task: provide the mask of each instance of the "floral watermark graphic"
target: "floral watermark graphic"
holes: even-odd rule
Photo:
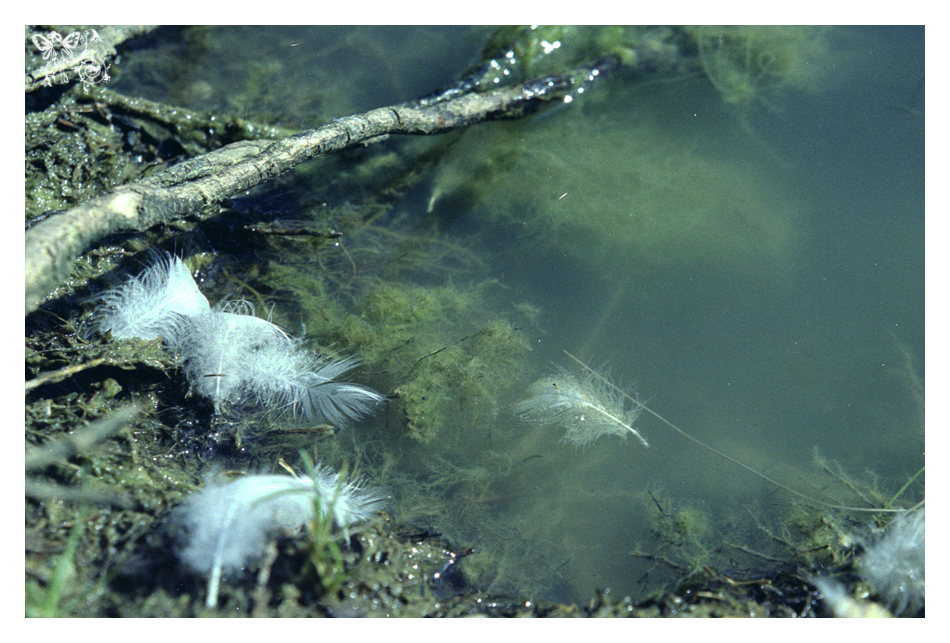
[[[82,83],[84,92],[88,91],[90,85],[95,85],[111,80],[108,71],[110,65],[104,62],[95,49],[89,47],[90,43],[102,42],[101,38],[94,28],[70,33],[64,37],[56,31],[51,31],[46,34],[33,35],[31,39],[35,47],[41,52],[46,64],[32,75],[37,78],[42,78],[41,85],[48,87],[59,84],[66,84],[72,79],[77,79]]]

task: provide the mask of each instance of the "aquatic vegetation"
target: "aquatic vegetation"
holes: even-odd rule
[[[704,153],[667,134],[644,117],[631,117],[636,108],[623,97],[611,111],[583,115],[565,114],[524,124],[500,123],[465,133],[437,167],[432,189],[432,207],[462,199],[480,216],[496,221],[511,236],[518,239],[521,253],[528,238],[540,249],[555,243],[556,248],[593,264],[631,260],[673,268],[709,264],[740,270],[782,267],[791,259],[797,246],[800,213],[795,201],[754,160]]]
[[[450,426],[456,434],[464,426],[475,427],[497,414],[499,394],[523,373],[522,359],[529,349],[524,335],[503,316],[486,312],[488,291],[498,285],[490,281],[470,288],[454,286],[432,287],[384,282],[368,290],[357,305],[360,314],[347,316],[335,331],[344,344],[358,346],[360,358],[389,374],[394,386],[392,405],[403,415],[408,435],[426,443]]]
[[[812,26],[706,26],[682,27],[695,44],[703,71],[722,96],[724,103],[746,110],[757,102],[774,108],[774,100],[782,91],[790,89],[813,91],[819,88],[823,69],[829,65],[829,54],[824,37],[826,29]]]
[[[715,559],[714,552],[717,548],[714,539],[713,519],[709,512],[701,506],[675,500],[658,492],[646,491],[638,495],[646,511],[651,531],[657,542],[657,549],[655,554],[646,554],[639,545],[629,554],[639,558],[655,560],[680,571],[677,576],[681,579],[699,572],[705,565],[712,564]]]
[[[524,123],[498,123],[465,132],[439,163],[432,183],[429,211],[437,209],[439,203],[465,200],[482,215],[509,226],[512,234],[535,237],[539,245],[557,243],[559,248],[590,262],[633,257],[657,265],[677,266],[710,263],[742,270],[782,266],[796,253],[800,207],[786,192],[779,177],[773,176],[752,156],[713,154],[677,137],[643,108],[642,94],[617,92],[586,97],[583,110],[566,111]],[[783,89],[818,89],[820,70],[830,65],[821,29],[754,27],[688,27],[677,33],[685,49],[695,48],[695,57],[729,104],[747,113],[751,103],[775,104]],[[604,29],[600,36],[622,49],[626,36],[612,36]],[[560,55],[568,44],[553,52],[537,54],[543,60]],[[636,36],[643,41],[658,37],[647,32]],[[559,41],[551,36],[538,39],[538,43]],[[683,63],[684,54],[669,54]],[[658,39],[669,44],[670,35]],[[643,52],[642,41],[634,49]]]
[[[435,476],[426,477],[432,470],[428,468],[416,472],[419,479],[426,479],[446,486],[454,485],[456,489],[461,488],[466,495],[457,505],[460,511],[470,511],[468,519],[474,514],[473,505],[478,502],[477,509],[481,510],[481,516],[497,515],[502,512],[498,508],[513,509],[510,513],[516,518],[508,523],[509,531],[503,532],[499,529],[494,532],[503,534],[502,538],[513,547],[532,548],[535,559],[513,555],[505,560],[508,568],[517,571],[525,570],[547,580],[558,575],[569,577],[577,571],[587,572],[590,577],[595,567],[588,567],[585,562],[572,569],[568,566],[562,568],[562,564],[568,557],[558,555],[564,551],[556,548],[560,534],[555,534],[548,517],[566,503],[556,501],[561,499],[553,495],[549,486],[556,486],[564,476],[558,476],[562,471],[566,473],[568,468],[578,464],[578,469],[588,466],[588,471],[570,471],[570,474],[587,473],[594,468],[596,457],[605,454],[609,455],[609,448],[617,445],[612,437],[600,444],[602,449],[585,454],[596,456],[581,458],[570,449],[556,448],[548,449],[559,436],[556,431],[525,431],[513,437],[505,434],[517,433],[501,429],[493,420],[493,407],[500,394],[504,395],[504,387],[520,384],[520,371],[516,367],[520,365],[521,354],[517,353],[518,342],[523,340],[522,328],[517,317],[507,318],[484,304],[493,303],[487,296],[475,305],[461,306],[457,309],[450,307],[439,310],[437,306],[429,306],[431,300],[413,293],[403,301],[395,302],[401,310],[406,311],[404,328],[398,328],[399,316],[394,314],[392,321],[388,317],[388,309],[393,302],[386,302],[377,308],[382,313],[377,317],[371,318],[367,313],[375,304],[367,293],[373,289],[366,284],[385,283],[395,281],[392,275],[375,269],[376,265],[361,260],[360,253],[375,252],[380,257],[379,264],[393,263],[397,265],[403,256],[402,248],[410,247],[408,243],[393,242],[394,249],[388,256],[378,250],[383,244],[367,246],[356,243],[352,228],[344,226],[335,226],[343,235],[339,240],[339,246],[346,248],[336,253],[340,263],[346,263],[343,269],[338,270],[332,277],[326,277],[325,266],[332,263],[334,252],[318,244],[313,238],[303,241],[281,238],[278,243],[285,247],[297,242],[298,248],[294,250],[301,256],[311,255],[302,261],[308,261],[306,269],[290,268],[298,271],[298,281],[293,290],[289,289],[276,291],[283,286],[275,286],[270,279],[271,269],[278,264],[282,268],[288,266],[287,253],[274,251],[270,240],[265,240],[262,235],[234,234],[234,243],[226,245],[219,243],[220,236],[209,235],[206,240],[203,234],[213,227],[224,228],[231,234],[233,222],[245,220],[228,214],[217,218],[211,225],[198,224],[195,237],[186,237],[180,228],[149,231],[142,239],[148,238],[152,240],[161,235],[175,235],[176,241],[198,238],[201,243],[207,241],[208,245],[232,255],[225,260],[216,263],[216,267],[226,266],[219,283],[222,288],[233,288],[233,284],[224,280],[232,276],[236,279],[246,279],[250,289],[241,293],[244,297],[255,297],[258,290],[262,299],[254,299],[257,309],[266,320],[257,321],[229,319],[237,328],[224,334],[245,334],[253,336],[266,336],[267,340],[260,340],[261,350],[277,355],[269,363],[282,366],[260,370],[252,379],[273,383],[273,386],[255,387],[243,390],[239,387],[231,393],[216,392],[208,397],[221,406],[223,413],[228,409],[236,409],[256,398],[271,400],[263,405],[276,409],[281,413],[307,416],[306,399],[298,393],[303,387],[293,385],[300,379],[296,377],[287,378],[290,382],[289,386],[281,377],[282,373],[302,373],[307,372],[319,375],[329,373],[308,363],[306,359],[318,359],[317,355],[304,355],[303,350],[293,350],[296,346],[293,334],[307,337],[299,346],[311,346],[311,342],[316,339],[335,342],[348,350],[359,350],[363,363],[369,363],[369,374],[380,391],[390,392],[393,387],[398,390],[399,398],[392,406],[392,413],[387,416],[385,426],[374,426],[372,435],[362,434],[354,436],[354,440],[332,440],[332,436],[319,435],[321,440],[326,437],[326,442],[352,442],[349,447],[375,449],[376,454],[391,452],[384,457],[391,457],[392,461],[403,458],[398,464],[404,468],[409,457],[403,455],[416,446],[413,440],[406,440],[403,432],[411,432],[415,435],[433,436],[426,445],[429,454],[437,453],[447,461],[462,462],[465,466],[457,467],[447,473],[444,479],[435,480]],[[765,259],[764,263],[775,265],[771,260],[774,256],[782,257],[783,252],[778,252],[773,255],[768,252],[774,248],[765,243],[760,255],[754,245],[758,240],[749,242],[751,249],[748,254],[730,252],[728,244],[724,242],[721,253],[714,250],[728,234],[712,235],[708,238],[708,247],[701,244],[702,234],[696,233],[696,242],[691,245],[685,243],[678,246],[662,243],[651,245],[650,240],[644,240],[648,235],[638,238],[637,234],[630,234],[624,241],[622,237],[616,237],[619,241],[614,240],[615,231],[608,226],[595,221],[583,221],[598,217],[600,210],[595,207],[588,209],[582,207],[573,210],[572,217],[577,220],[569,222],[557,230],[552,223],[549,230],[559,237],[547,237],[541,240],[544,245],[552,249],[552,254],[559,255],[564,248],[580,256],[590,257],[594,262],[600,257],[616,251],[621,262],[645,249],[659,248],[655,253],[645,252],[648,260],[657,262],[691,260],[696,257],[703,261],[710,257],[714,260],[729,261],[735,260],[737,264],[748,258],[754,260]],[[40,418],[44,409],[48,418],[51,414],[64,427],[68,427],[72,418],[63,419],[63,407],[68,405],[70,413],[88,413],[86,399],[94,394],[99,405],[103,399],[107,404],[110,397],[117,395],[114,391],[120,387],[111,379],[103,381],[100,392],[98,382],[88,380],[103,379],[106,375],[119,377],[122,384],[124,396],[151,394],[154,401],[162,402],[173,396],[178,401],[178,387],[168,386],[162,383],[166,372],[174,377],[174,366],[168,362],[167,357],[160,367],[145,366],[142,361],[132,362],[130,368],[138,369],[127,379],[123,379],[115,368],[90,370],[82,379],[76,378],[69,382],[69,388],[76,392],[72,398],[48,396],[45,407],[38,403],[30,402],[30,411]],[[109,444],[108,448],[137,465],[140,460],[147,466],[157,461],[165,465],[157,470],[140,468],[118,463],[118,458],[107,460],[105,466],[98,461],[92,464],[90,473],[98,477],[104,469],[107,475],[120,476],[131,482],[137,475],[144,487],[146,476],[152,476],[155,481],[165,480],[167,475],[174,475],[180,468],[182,458],[172,457],[151,457],[162,447],[168,448],[168,429],[164,424],[175,421],[175,414],[172,409],[158,407],[160,412],[151,417],[133,430],[127,444],[120,439]],[[84,529],[81,521],[75,523],[77,530],[82,531],[83,545],[76,560],[77,572],[87,577],[102,572],[101,566],[91,566],[87,563],[102,560],[103,554],[109,557],[104,560],[111,563],[112,552],[121,552],[127,550],[133,537],[146,531],[157,516],[162,513],[169,503],[165,496],[150,489],[147,493],[138,494],[136,498],[147,497],[148,513],[137,512],[134,516],[103,513],[96,521],[95,530]],[[41,551],[47,551],[66,541],[62,527],[57,529],[56,525],[73,523],[73,515],[65,513],[66,520],[57,520],[57,513],[63,509],[51,502],[49,507],[45,506],[31,513],[32,505],[28,505],[27,546],[28,577],[31,582],[35,580],[39,584],[49,576],[43,564],[34,564],[34,560],[43,560]],[[609,505],[592,496],[583,496],[583,502],[576,503],[590,508],[588,513],[565,511],[559,514],[563,520],[561,526],[565,532],[583,532],[577,535],[578,552],[583,548],[594,549],[590,546],[593,541],[603,542],[598,531],[597,520],[617,520],[618,526],[622,529],[635,522],[630,516],[617,510],[620,503]],[[377,599],[371,587],[399,588],[391,592],[391,596],[404,599],[405,604],[413,605],[412,601],[422,596],[427,588],[424,584],[403,588],[395,583],[380,582],[381,575],[368,574],[366,578],[352,584],[345,591],[339,593],[339,597],[361,594],[360,603],[342,601],[334,615],[350,613],[363,615],[385,613],[391,604]],[[275,590],[271,600],[260,602],[260,607],[276,615],[278,608],[288,610],[281,615],[289,615],[292,608],[296,608],[303,612],[305,607],[314,612],[329,609],[326,605],[310,600],[302,600],[300,605],[295,605],[295,600],[303,593],[303,599],[310,599],[313,586],[309,578],[292,577],[289,581],[281,576],[280,567],[301,569],[299,565],[285,565],[286,560],[282,558],[279,565],[275,565],[275,575],[271,577],[269,588]],[[120,608],[114,609],[113,613],[161,613],[162,608],[171,606],[175,609],[164,613],[177,615],[188,609],[189,604],[193,605],[194,601],[185,588],[185,594],[173,593],[171,599],[160,592],[149,594],[147,585],[141,589],[116,598],[109,593],[109,600],[122,603]],[[508,471],[512,471],[535,484],[547,498],[542,511],[518,513],[519,505],[511,498],[517,494],[532,489],[526,485],[522,486],[508,485],[511,480],[500,477]],[[385,552],[386,571],[390,572],[397,567],[397,551],[401,554],[404,550],[393,546],[393,539],[386,540],[380,525],[379,533],[364,541],[361,533],[361,544],[366,546],[365,551],[373,553],[373,562],[361,567],[373,569],[376,561],[382,561],[384,556],[375,557],[377,553]],[[524,192],[534,192],[533,196],[524,198],[518,203],[526,203],[530,206],[519,212],[514,212],[515,216],[523,216],[528,229],[544,234],[548,220],[539,215],[540,208],[532,203],[538,192],[547,187],[557,187],[551,184],[525,182]],[[465,169],[457,174],[459,180],[451,185],[448,181],[441,183],[445,189],[441,193],[434,191],[430,204],[438,216],[449,211],[458,201],[443,197],[456,196],[467,189]],[[337,205],[341,198],[356,198],[355,191],[348,193],[339,189],[329,197],[316,182],[306,181],[305,190],[311,194],[313,200],[325,200],[324,213],[330,222],[336,223]],[[698,531],[694,528],[700,521],[694,521],[689,514],[677,509],[662,515],[669,518],[666,525],[670,534],[685,539]],[[218,362],[207,361],[203,374],[196,375],[210,384],[214,379],[221,385],[224,371],[233,371],[239,368],[233,359],[229,357]],[[497,559],[492,555],[484,555],[488,547],[483,545],[486,540],[472,538],[468,541],[456,539],[455,543],[478,543],[479,554],[484,556],[480,562],[485,576],[498,573]],[[582,205],[598,206],[599,201],[580,189],[584,187],[583,181],[579,180],[571,185],[572,191],[561,198],[561,193],[555,193],[551,201],[560,198],[560,202],[569,204],[574,197],[580,195],[587,199]],[[254,195],[248,195],[252,198],[236,200],[243,202],[244,210],[240,214],[251,212],[259,214],[270,209],[286,209],[282,207],[268,207],[266,198],[263,202]],[[419,279],[417,274],[409,277],[425,283],[445,283],[451,279],[464,283],[464,279],[455,279],[459,272],[442,274],[430,268],[424,279]],[[425,200],[416,192],[407,200],[390,198],[386,205],[397,211],[405,211]],[[301,299],[299,304],[300,312],[295,308],[298,304],[297,294],[318,291],[310,289],[311,284],[320,281],[333,284],[329,290],[332,294],[320,293],[305,302]],[[621,454],[638,466],[656,465],[656,461],[647,463],[647,459],[642,457],[645,453],[636,448],[632,451]],[[339,160],[339,166],[346,168],[352,165],[352,160],[373,155],[372,150],[360,150]],[[289,331],[291,341],[287,341],[279,336],[270,337],[272,329],[265,322],[275,321]],[[434,518],[432,523],[423,523],[427,527],[440,522],[457,525],[456,515],[447,511]],[[110,520],[130,536],[107,537],[110,524],[105,524],[105,528],[99,527]],[[498,466],[487,466],[485,456],[502,458],[510,453],[509,461]],[[570,328],[563,325],[559,317],[555,316],[547,322],[549,329],[556,328],[570,332]],[[490,228],[471,218],[460,226],[469,230]],[[402,154],[398,141],[392,140],[386,144],[387,154]],[[670,224],[668,239],[677,239],[678,233],[688,237],[687,224],[681,232]],[[623,555],[623,550],[619,548],[603,558],[609,558],[608,564],[615,564]],[[260,450],[261,443],[250,443],[248,449],[255,457],[268,456]],[[404,517],[400,511],[400,516],[386,527],[387,532],[395,532],[401,525]],[[604,169],[599,169],[590,177],[594,188],[599,189],[607,183],[597,183]],[[299,552],[299,540],[291,544],[284,540],[281,547],[282,555],[289,549]],[[347,369],[344,362],[333,374],[328,376],[330,380],[344,377]],[[555,471],[555,475],[550,477],[537,476],[539,464]],[[289,439],[284,436],[273,436],[267,442],[267,449],[279,441],[285,446]],[[724,604],[729,601],[728,593],[724,599],[722,593],[711,592],[710,602],[717,601]],[[278,302],[279,309],[268,316],[266,306],[262,305],[265,298],[267,302]],[[590,233],[583,236],[572,238],[571,229],[574,225]],[[101,256],[101,249],[90,253],[86,259],[94,264]],[[373,227],[384,228],[388,220],[379,214]],[[525,445],[525,452],[512,452],[507,449],[514,441],[517,446]],[[37,426],[31,420],[29,430],[32,439],[40,434]],[[467,451],[462,451],[453,442],[469,439]],[[39,532],[45,534],[38,547],[30,540]],[[739,247],[742,236],[740,229],[731,241]],[[626,591],[623,587],[619,587],[610,579],[614,591],[612,596],[618,596],[617,591]],[[507,159],[517,164],[519,151],[515,150]],[[624,197],[626,206],[637,205],[636,198]],[[122,348],[132,350],[141,344],[127,342]],[[442,510],[442,506],[434,503],[428,505],[430,511]],[[433,487],[421,487],[420,497],[432,491]],[[242,593],[239,604],[248,605],[253,601],[244,600],[248,596]],[[627,136],[633,128],[620,131],[618,138]],[[688,159],[691,154],[698,154],[694,149],[678,158]],[[400,278],[410,273],[411,268],[406,269],[403,264]],[[585,601],[591,596],[580,593],[576,600]],[[490,170],[495,173],[501,173],[505,171],[501,165]],[[468,495],[469,488],[477,485],[485,489],[475,489],[471,496]],[[465,438],[476,433],[478,450],[469,448],[476,444],[475,438]],[[612,494],[615,488],[605,487],[603,495]],[[640,117],[632,109],[629,114],[632,121]],[[685,484],[676,491],[681,495],[687,493]],[[196,224],[192,221],[185,221],[186,231]],[[212,284],[218,278],[209,271],[208,275]],[[374,612],[369,612],[371,601],[377,601]],[[585,101],[584,107],[595,107],[594,101]],[[473,165],[478,166],[481,157],[473,156]],[[350,561],[357,554],[343,551]],[[623,466],[627,463],[617,457],[616,466]],[[332,535],[332,521],[324,521]],[[551,120],[558,120],[556,114],[544,115]],[[599,198],[605,202],[611,198],[607,193]],[[268,80],[278,80],[279,73],[274,73]],[[552,156],[559,154],[559,149],[551,147]],[[45,395],[51,387],[44,386],[40,393]],[[519,528],[528,522],[533,523],[529,529]],[[764,192],[768,193],[772,186],[763,184]],[[304,183],[299,176],[293,179],[293,183]],[[642,428],[631,422],[627,422],[628,427]],[[581,476],[577,475],[574,481],[580,486]],[[566,50],[567,46],[563,45],[553,53]],[[385,542],[384,548],[376,548],[378,542]],[[586,112],[597,119],[597,111]],[[637,211],[632,209],[631,219],[637,217]],[[767,193],[766,204],[774,202]],[[637,480],[636,476],[631,476],[622,481]],[[610,430],[597,435],[614,435]],[[465,560],[469,564],[476,561],[475,557]],[[212,43],[219,49],[228,50],[217,43]],[[70,475],[86,473],[78,469]],[[608,396],[619,396],[619,393],[608,392]],[[399,75],[397,70],[392,73],[394,80]],[[783,197],[777,194],[776,201],[782,202]],[[445,219],[449,221],[459,221],[463,215],[459,214],[459,219]],[[243,317],[254,317],[254,313],[246,313]],[[329,560],[321,556],[315,556],[316,560]],[[406,567],[419,560],[410,559]],[[741,210],[747,206],[743,203],[736,207]],[[678,462],[673,462],[670,467],[675,470]],[[517,226],[520,221],[513,218],[513,225]],[[262,393],[247,392],[248,390],[266,391]],[[217,35],[213,34],[207,40],[215,40]],[[670,211],[671,219],[676,215],[676,211]],[[457,332],[452,333],[451,328],[454,323]],[[394,330],[392,337],[386,335],[390,330]],[[584,378],[584,374],[578,374],[578,381]],[[520,438],[524,438],[521,445],[515,441]],[[427,452],[419,449],[413,455]],[[648,436],[652,441],[661,436]],[[559,574],[546,574],[553,569]],[[580,560],[582,556],[574,556],[574,561]],[[622,411],[625,403],[621,399],[620,404]],[[425,243],[419,243],[414,247],[423,247]],[[256,281],[257,275],[267,275]],[[412,313],[417,313],[418,317],[413,320]],[[641,524],[635,524],[634,529],[641,528]],[[293,198],[280,203],[294,202]],[[344,306],[340,301],[349,298]],[[413,89],[402,89],[410,94]],[[449,279],[442,279],[446,274],[450,274]],[[780,219],[783,213],[779,212],[776,218]],[[367,362],[367,356],[371,356],[372,362]],[[505,127],[509,132],[518,130]],[[629,500],[629,496],[623,496],[622,500]],[[607,425],[619,428],[616,423]],[[629,536],[633,529],[623,534]],[[541,593],[531,593],[533,598]],[[763,587],[774,593],[773,588]],[[367,349],[357,348],[365,344]],[[397,339],[402,343],[389,342]],[[626,244],[633,239],[635,244]],[[472,497],[475,502],[466,502]],[[436,551],[433,560],[440,554]],[[396,237],[394,233],[387,241]],[[221,364],[230,365],[222,369]],[[463,460],[459,456],[472,458]],[[324,542],[332,541],[328,536]],[[636,87],[638,94],[642,87]],[[210,402],[203,405],[210,408]],[[106,611],[112,607],[106,604]],[[609,168],[610,173],[617,176],[614,172]],[[482,216],[480,211],[474,216]],[[533,439],[540,434],[541,439]],[[645,525],[647,521],[637,521]],[[95,543],[103,543],[98,548]],[[298,562],[300,558],[295,558],[293,562]],[[489,582],[479,587],[487,587]],[[791,233],[794,238],[794,225]],[[308,281],[302,280],[305,274]],[[149,450],[144,451],[146,443]],[[253,100],[249,104],[254,108]],[[47,354],[56,354],[51,350]],[[697,152],[701,157],[704,152]],[[152,347],[159,347],[156,342]],[[659,445],[654,445],[655,452]],[[539,534],[543,537],[534,539]],[[325,462],[326,454],[322,453]],[[130,601],[121,600],[127,597]],[[515,524],[518,528],[510,528]],[[134,606],[133,601],[140,604]],[[250,235],[250,240],[244,239]],[[400,597],[399,592],[405,592]],[[613,416],[620,417],[621,413]],[[286,186],[289,182],[278,188]],[[678,412],[686,410],[681,408]]]

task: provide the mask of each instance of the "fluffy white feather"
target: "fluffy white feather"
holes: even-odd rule
[[[224,484],[212,484],[190,496],[174,511],[173,518],[183,532],[176,550],[180,560],[192,569],[209,577],[208,606],[216,605],[218,585],[222,576],[234,576],[255,565],[263,555],[268,542],[280,533],[293,534],[305,526],[314,516],[317,509],[325,516],[331,516],[344,536],[348,535],[348,528],[367,519],[386,505],[387,496],[379,489],[365,488],[359,480],[345,480],[340,474],[319,465],[310,477],[267,474],[246,476]]]
[[[267,407],[290,412],[295,419],[338,426],[345,426],[369,414],[383,400],[382,396],[370,388],[353,383],[334,381],[360,364],[356,358],[334,360],[319,356],[294,346],[275,347],[254,362],[250,375],[260,401]]]
[[[225,413],[238,405],[259,405],[292,415],[295,419],[343,426],[368,414],[384,398],[370,388],[350,383],[333,381],[358,365],[358,361],[352,358],[330,360],[303,349],[299,342],[268,321],[253,316],[253,306],[246,302],[234,302],[223,305],[216,311],[189,318],[180,335],[179,350],[185,361],[185,372],[194,389],[213,402],[218,413]]]
[[[563,440],[584,447],[607,433],[626,437],[628,432],[636,436],[645,448],[649,444],[633,426],[640,412],[640,406],[636,406],[630,411],[625,411],[623,396],[606,384],[604,380],[585,371],[580,379],[562,367],[557,367],[558,374],[535,381],[528,389],[528,398],[513,405],[511,409],[524,420],[560,426],[566,430]]]
[[[366,486],[361,478],[346,478],[343,474],[332,471],[329,467],[318,466],[313,470],[311,478],[303,476],[300,479],[311,480],[318,500],[318,505],[323,515],[333,516],[334,523],[342,532],[345,538],[349,537],[349,527],[365,521],[384,508],[390,498],[382,489]]]
[[[300,342],[269,321],[256,317],[252,305],[247,301],[225,302],[213,311],[181,259],[167,254],[160,255],[151,266],[122,286],[104,293],[94,324],[102,335],[109,332],[117,339],[136,337],[148,340],[163,337],[167,345],[183,360],[185,373],[194,391],[213,402],[216,413],[224,414],[242,406],[262,406],[292,415],[297,420],[343,426],[368,415],[384,398],[368,387],[336,380],[355,367],[359,362],[352,358],[332,360],[303,349]]]
[[[917,616],[925,605],[925,510],[917,509],[900,514],[888,525],[883,535],[873,540],[865,540],[866,551],[858,558],[856,567],[861,579],[872,588],[872,596],[877,602],[867,601],[867,587],[863,585],[857,593],[861,598],[856,600],[846,586],[833,577],[816,577],[809,580],[821,591],[823,601],[836,617],[855,617],[859,618],[901,616]]]
[[[925,605],[925,509],[902,513],[890,523],[882,536],[868,546],[858,562],[858,572],[874,589],[879,598],[895,615],[915,615]]]
[[[166,253],[160,255],[155,262],[139,275],[131,278],[124,285],[106,292],[98,309],[95,324],[101,335],[111,331],[113,337],[118,339],[137,338],[148,340],[165,337],[170,343],[174,343],[182,316],[191,316],[210,312],[209,302],[200,291],[191,273],[180,258]]]
[[[228,573],[240,572],[262,554],[269,538],[280,531],[292,532],[302,527],[314,514],[313,486],[311,481],[282,475],[257,475],[244,477],[222,485],[210,485],[187,498],[177,511],[179,524],[185,528],[187,535],[177,554],[191,569],[209,575],[214,567],[220,567]]]
[[[217,413],[223,413],[235,404],[248,402],[255,392],[254,379],[251,375],[257,361],[292,343],[290,337],[274,324],[253,315],[253,306],[246,302],[228,302],[209,312],[187,318],[180,331],[176,348],[185,363],[185,373],[195,392],[213,402]]]

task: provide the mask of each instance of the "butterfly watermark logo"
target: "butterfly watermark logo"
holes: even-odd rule
[[[73,32],[64,37],[56,31],[31,36],[32,41],[47,62],[33,77],[42,78],[41,85],[49,87],[58,84],[67,84],[72,78],[76,78],[82,83],[84,91],[88,91],[89,86],[102,83],[111,79],[108,73],[109,65],[105,63],[94,48],[90,48],[91,43],[103,41],[94,28]]]

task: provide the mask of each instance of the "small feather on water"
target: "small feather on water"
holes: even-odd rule
[[[630,432],[647,448],[649,443],[633,426],[641,410],[639,405],[626,412],[624,405],[624,397],[602,377],[594,375],[586,371],[578,378],[565,368],[558,366],[557,373],[534,382],[528,389],[528,397],[512,406],[512,411],[526,421],[559,426],[566,430],[563,440],[578,446],[585,446],[605,435],[617,435],[625,438]]]

